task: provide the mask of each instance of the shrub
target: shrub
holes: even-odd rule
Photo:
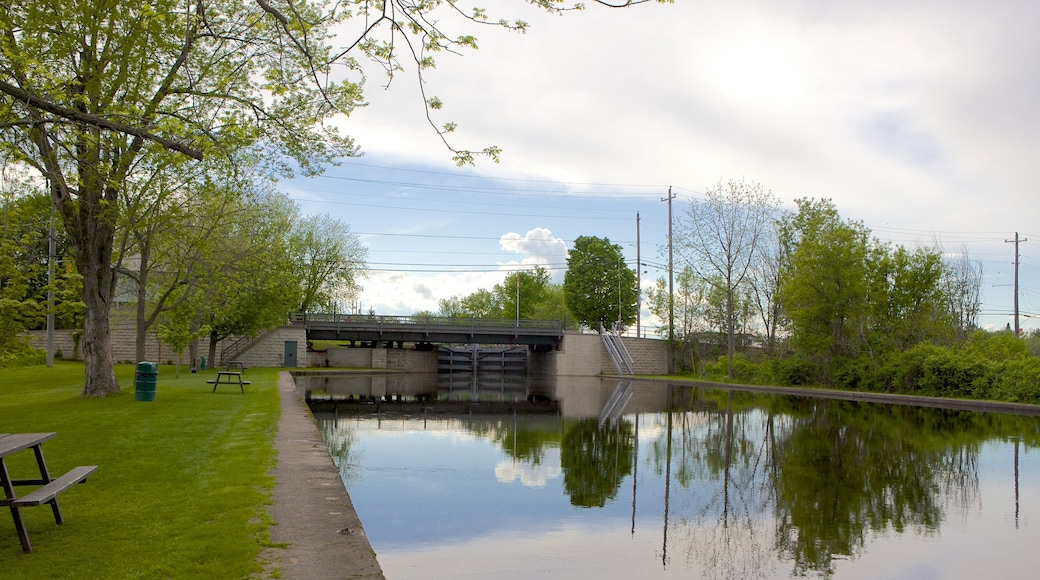
[[[744,353],[735,353],[733,360],[733,380],[738,382],[752,384],[768,384],[774,382],[772,369],[770,361],[765,361],[758,363],[750,361]],[[715,361],[704,363],[703,376],[710,379],[723,381],[728,380],[727,373],[727,357],[723,355],[718,357]]]
[[[46,351],[40,349],[34,348],[26,337],[18,337],[5,343],[3,351],[0,351],[0,368],[11,368],[43,364],[46,360]]]
[[[1002,400],[1035,404],[1040,404],[1040,358],[1032,357],[1005,362],[994,383],[992,393],[994,397]]]
[[[926,360],[920,380],[921,390],[935,395],[983,398],[989,398],[997,365],[973,352],[941,350]]]
[[[783,360],[775,361],[774,366],[773,373],[777,380],[782,384],[795,386],[809,385],[815,383],[816,370],[815,365],[811,362],[802,358],[795,357]]]
[[[976,331],[969,338],[964,348],[965,352],[979,356],[992,361],[1001,361],[1012,360],[1027,357],[1029,353],[1026,343],[1011,332],[1001,332],[989,333],[982,331]]]
[[[866,357],[854,359],[846,359],[834,362],[834,385],[842,389],[871,391],[888,390],[887,384],[879,384],[878,364]]]

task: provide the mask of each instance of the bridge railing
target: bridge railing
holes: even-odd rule
[[[466,318],[423,316],[401,316],[358,314],[306,313],[294,313],[291,318],[293,324],[326,326],[333,325],[341,328],[386,329],[401,329],[420,330],[424,332],[439,331],[508,331],[561,336],[565,325],[563,321],[555,320],[501,319]]]

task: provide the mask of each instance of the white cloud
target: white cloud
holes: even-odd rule
[[[499,243],[501,248],[506,251],[522,255],[523,257],[519,263],[523,265],[542,266],[551,272],[554,280],[558,283],[562,283],[563,270],[562,265],[566,263],[567,251],[566,243],[561,239],[552,235],[551,231],[545,228],[534,228],[522,236],[518,233],[512,232],[503,235]],[[515,261],[508,265],[516,265]]]
[[[371,307],[377,314],[400,315],[408,315],[423,311],[437,312],[439,308],[439,300],[450,298],[457,295],[467,295],[481,288],[490,288],[501,281],[504,275],[494,272],[443,272],[422,275],[417,273],[399,272],[373,272],[362,284],[361,310],[367,312]]]

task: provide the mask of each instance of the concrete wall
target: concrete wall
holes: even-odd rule
[[[135,325],[131,322],[112,322],[111,335],[114,361],[118,363],[136,363],[136,336]],[[148,333],[146,340],[146,349],[145,360],[163,363],[176,363],[177,355],[170,346],[161,343],[153,333]],[[81,334],[82,330],[56,330],[54,339],[55,349],[60,352],[62,358],[69,359],[82,360],[82,347],[76,349],[73,334]],[[35,330],[27,332],[35,347],[42,349],[46,348],[46,330]],[[200,341],[200,350],[204,355],[208,350],[208,339]],[[184,351],[182,362],[189,365],[188,351]],[[224,341],[217,343],[217,353],[223,347]]]
[[[328,365],[322,364],[318,366],[324,366],[346,368],[374,368],[372,364],[372,352],[377,349],[365,348],[337,348],[331,347],[326,350],[325,357]]]
[[[351,348],[344,348],[330,347],[318,366],[323,366],[326,360],[329,367],[370,368],[405,371],[419,373],[436,373],[438,356],[437,351],[420,351],[400,349],[370,348],[355,347]]]
[[[283,367],[284,349],[284,342],[288,340],[296,340],[298,345],[297,366],[304,366],[308,364],[306,349],[306,332],[304,328],[281,327],[261,336],[258,343],[239,355],[237,359],[243,361],[246,367]],[[136,335],[135,326],[132,321],[117,321],[112,321],[111,332],[114,361],[118,363],[136,363]],[[164,364],[177,362],[177,356],[169,345],[162,344],[153,333],[149,333],[146,340],[146,349],[145,360],[158,362]],[[78,330],[57,330],[54,341],[56,351],[60,351],[62,358],[82,360],[82,348],[76,349],[73,333],[82,333]],[[34,345],[41,349],[46,347],[46,331],[40,330],[28,332]],[[231,337],[217,343],[216,351],[218,355],[225,345],[233,343],[238,337]],[[201,339],[199,343],[199,351],[203,356],[207,356],[209,345],[208,339]],[[182,358],[183,364],[190,364],[187,349]],[[207,366],[212,366],[214,361],[207,361]]]
[[[623,343],[634,361],[634,374],[668,374],[668,363],[669,349],[666,341],[662,340],[630,337],[622,337]],[[604,364],[602,373],[607,374],[617,374],[617,370],[603,346],[603,354]]]
[[[309,363],[306,351],[306,330],[301,327],[284,326],[274,329],[259,337],[256,343],[246,350],[238,354],[234,359],[242,362],[247,367],[285,367],[285,341],[295,341],[297,345],[296,360],[296,367],[304,367]]]
[[[392,370],[404,370],[409,372],[426,373],[437,373],[438,369],[438,351],[421,351],[398,349],[383,349],[386,353],[386,368]]]
[[[550,353],[529,353],[528,373],[537,376],[596,376],[602,374],[619,374],[598,334],[566,333],[558,350]],[[669,350],[666,341],[631,337],[621,337],[633,360],[636,374],[667,374]]]

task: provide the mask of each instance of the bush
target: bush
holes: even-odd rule
[[[834,382],[837,387],[851,390],[874,391],[891,391],[891,381],[882,380],[882,374],[879,369],[881,365],[866,357],[855,359],[848,359],[835,362]]]
[[[895,390],[902,393],[941,396],[988,398],[992,396],[993,385],[1000,365],[989,359],[982,351],[987,350],[997,353],[1008,353],[1007,345],[996,344],[996,349],[948,349],[926,343],[922,343],[894,357],[885,370]]]
[[[973,353],[942,350],[926,361],[920,381],[921,391],[941,396],[988,398],[991,393],[995,376],[996,364]]]
[[[775,377],[781,384],[793,386],[799,386],[810,385],[815,382],[816,372],[815,364],[805,359],[796,357],[783,360],[774,361],[773,373]]]
[[[965,352],[976,355],[991,361],[1002,361],[1013,360],[1027,357],[1029,353],[1026,343],[1011,332],[1005,331],[1001,332],[989,333],[982,331],[977,331],[970,336],[964,348]]]
[[[750,361],[744,353],[735,353],[733,360],[733,381],[750,384],[769,384],[773,382],[773,374],[771,365],[768,361],[760,363]],[[727,357],[723,355],[718,357],[715,361],[705,363],[703,371],[705,378],[722,381],[728,380],[727,373],[728,368]]]
[[[46,351],[35,348],[30,344],[27,338],[19,337],[16,339],[7,341],[2,352],[0,350],[0,368],[12,368],[42,364],[46,362]]]
[[[1006,362],[994,382],[992,393],[993,397],[1007,401],[1040,404],[1040,358],[1031,357]]]

